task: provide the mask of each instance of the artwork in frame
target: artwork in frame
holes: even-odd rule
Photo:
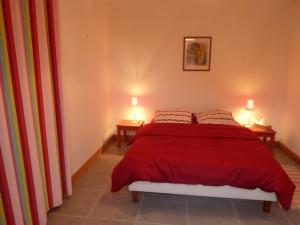
[[[183,70],[186,71],[210,71],[211,51],[212,39],[213,38],[208,36],[206,37],[184,37],[184,44],[183,65]]]

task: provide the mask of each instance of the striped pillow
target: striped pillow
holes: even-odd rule
[[[220,110],[212,110],[214,111],[204,112],[196,114],[197,122],[199,124],[222,124],[229,125],[240,126],[240,124],[234,120],[234,119],[231,112]]]
[[[188,111],[180,110],[174,110],[164,111],[160,110],[155,112],[154,121],[156,123],[185,123],[189,124],[192,123],[192,113]]]

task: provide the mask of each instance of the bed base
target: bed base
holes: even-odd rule
[[[139,181],[137,181],[129,185],[129,189],[132,193],[132,201],[136,204],[139,200],[139,192],[156,193],[174,194],[181,195],[197,196],[214,197],[225,198],[238,199],[257,200],[263,202],[262,208],[264,213],[270,213],[272,204],[272,202],[276,202],[277,200],[275,193],[266,192],[258,188],[253,190],[232,187],[227,185],[223,186],[216,186],[194,185],[180,184],[162,183],[158,183]]]

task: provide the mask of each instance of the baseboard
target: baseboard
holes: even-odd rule
[[[111,144],[115,139],[115,135],[111,135],[98,150],[82,165],[72,176],[72,182],[73,184],[84,174],[86,170],[90,168],[92,165],[97,159],[102,152],[111,145]]]
[[[279,142],[278,144],[280,149],[288,156],[292,159],[298,164],[300,165],[300,157],[293,151],[285,145],[283,143]]]

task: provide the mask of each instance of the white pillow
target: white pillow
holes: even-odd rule
[[[192,123],[192,113],[188,111],[180,110],[168,110],[162,111],[164,110],[159,110],[155,112],[154,121],[156,123],[184,123],[188,124]]]
[[[240,124],[234,120],[234,119],[231,112],[226,111],[222,110],[211,110],[213,111],[205,112],[204,112],[196,114],[197,123],[200,124],[222,124],[229,125],[240,126]]]

